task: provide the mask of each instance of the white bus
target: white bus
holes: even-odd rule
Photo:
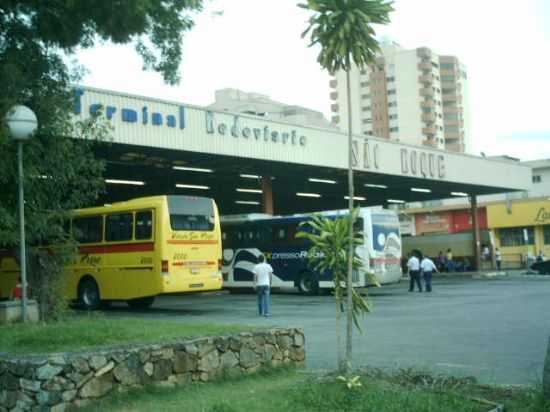
[[[222,272],[224,289],[252,288],[253,276],[253,268],[260,254],[264,254],[267,260],[274,268],[273,288],[297,287],[302,294],[316,294],[321,289],[329,289],[335,287],[331,273],[315,273],[308,264],[307,254],[311,244],[307,239],[296,238],[296,232],[300,230],[298,224],[309,219],[311,215],[275,216],[260,214],[225,216],[221,218],[223,255]],[[398,216],[394,211],[382,209],[361,208],[355,225],[356,229],[364,233],[364,244],[357,249],[364,263],[363,268],[353,274],[353,287],[364,287],[369,284],[365,271],[373,272],[378,282],[382,284],[397,282],[401,277],[401,242]],[[346,215],[348,211],[337,211],[319,212],[324,216],[333,217]]]

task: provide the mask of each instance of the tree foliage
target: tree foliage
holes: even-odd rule
[[[308,252],[308,259],[312,269],[319,273],[327,271],[333,274],[335,290],[334,295],[341,312],[345,309],[344,297],[347,285],[347,268],[348,262],[350,214],[333,219],[320,215],[313,215],[311,219],[301,223],[302,230],[297,233],[296,237],[308,239],[312,244]],[[352,309],[354,324],[360,329],[359,317],[363,314],[370,312],[370,304],[354,287],[352,296],[353,304]],[[352,240],[354,253],[352,260],[354,271],[364,271],[365,267],[363,260],[358,254],[356,248],[363,245],[363,232],[354,230],[354,235]],[[365,271],[370,284],[378,284],[372,272]],[[351,217],[355,221],[359,212],[359,208],[355,208]]]
[[[365,66],[374,62],[375,53],[379,48],[375,35],[373,24],[389,24],[389,13],[393,10],[392,3],[384,0],[307,0],[307,4],[302,4],[298,6],[315,12],[310,19],[308,28],[303,32],[302,37],[310,36],[310,47],[317,44],[321,46],[321,50],[318,56],[318,61],[322,67],[333,73],[340,69],[346,71],[350,69],[352,62],[361,67]]]
[[[22,104],[31,108],[37,115],[39,126],[35,137],[24,144],[24,173],[26,233],[28,244],[36,245],[69,241],[63,229],[63,221],[68,210],[89,205],[95,201],[104,188],[103,173],[105,167],[104,162],[95,158],[94,147],[109,138],[110,127],[98,117],[79,122],[72,120],[74,102],[73,87],[81,78],[83,69],[72,59],[77,48],[89,48],[103,41],[111,41],[118,44],[133,43],[143,59],[145,68],[159,71],[168,83],[176,83],[179,79],[179,67],[182,56],[181,40],[183,35],[193,24],[190,13],[201,10],[203,0],[100,0],[94,1],[56,0],[3,0],[0,5],[0,188],[0,248],[14,248],[19,243],[17,205],[17,145],[8,135],[4,116],[13,105]],[[47,255],[37,253],[38,262],[30,262],[30,270],[52,272],[61,268],[61,261],[47,262]],[[58,288],[55,274],[49,273],[42,276],[31,273],[30,279],[52,279],[51,284]],[[49,288],[35,285],[34,290],[42,290],[47,296]]]
[[[179,79],[178,71],[182,57],[182,40],[184,32],[194,27],[190,13],[202,10],[202,0],[97,0],[92,2],[86,1],[64,0],[49,1],[39,0],[4,0],[0,6],[0,34],[6,42],[12,40],[16,43],[32,40],[49,49],[56,49],[71,53],[78,47],[87,48],[94,46],[99,41],[111,41],[116,44],[133,43],[144,61],[145,68],[160,72],[168,83],[175,84]]]

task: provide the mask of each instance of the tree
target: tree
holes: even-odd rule
[[[358,214],[359,209],[354,209],[351,215],[344,216],[333,219],[314,214],[311,219],[301,223],[302,230],[297,233],[296,237],[308,239],[313,245],[308,252],[308,260],[313,269],[319,273],[327,271],[333,273],[334,285],[334,293],[336,304],[337,359],[339,369],[350,369],[350,364],[342,362],[341,351],[341,319],[344,308],[344,293],[350,283],[346,275],[348,263],[351,260],[353,270],[362,270],[364,264],[355,249],[363,244],[363,232],[354,232],[352,223]],[[356,290],[351,288],[351,303],[347,302],[347,313],[351,314],[354,323],[360,330],[359,316],[370,311],[369,302],[360,295]],[[366,272],[370,284],[378,284],[372,272]],[[352,229],[351,248],[348,247],[350,242],[349,231],[351,225]],[[353,251],[350,257],[349,250]]]
[[[70,0],[40,1],[7,0],[0,3],[0,123],[0,223],[0,248],[13,248],[18,244],[17,217],[16,145],[8,135],[3,115],[15,104],[28,105],[38,116],[39,128],[35,138],[25,144],[24,169],[26,228],[28,243],[37,245],[47,242],[62,242],[68,240],[62,226],[68,210],[88,205],[98,198],[104,187],[103,175],[104,162],[95,158],[94,147],[109,136],[109,126],[98,117],[82,122],[73,122],[71,115],[74,103],[73,85],[81,79],[82,69],[72,58],[77,48],[89,48],[101,41],[111,41],[118,44],[133,43],[143,59],[145,68],[159,71],[168,83],[175,84],[179,79],[179,67],[182,55],[181,41],[184,32],[192,27],[193,23],[189,13],[201,10],[203,0],[100,0],[93,2],[82,2]],[[52,267],[42,261],[33,267]]]
[[[309,27],[302,33],[302,37],[310,36],[311,41],[309,46],[319,45],[321,49],[317,59],[320,65],[331,73],[341,70],[346,72],[348,127],[348,200],[349,215],[352,215],[354,195],[352,148],[352,121],[350,83],[349,73],[353,63],[360,68],[374,63],[375,54],[379,47],[372,24],[389,24],[389,13],[393,10],[391,1],[381,0],[307,0],[307,4],[299,4],[300,7],[310,10],[314,13],[309,20]],[[348,291],[347,295],[348,303],[346,345],[346,363],[351,369],[352,353],[352,314],[350,310],[352,303],[352,250],[353,224],[349,228],[347,284]]]

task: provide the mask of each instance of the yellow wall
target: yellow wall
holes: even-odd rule
[[[550,224],[550,200],[546,200],[526,201],[512,201],[508,207],[506,202],[487,206],[488,228],[532,226]]]
[[[495,246],[501,248],[504,261],[517,262],[519,263],[524,255],[530,252],[535,255],[542,250],[548,259],[550,255],[550,244],[544,244],[543,231],[543,225],[550,225],[550,200],[546,199],[544,200],[531,200],[513,201],[507,204],[506,202],[487,206],[487,211],[488,227],[492,229],[495,236]],[[534,227],[535,244],[511,247],[501,247],[499,229],[513,227],[527,227],[529,226]]]

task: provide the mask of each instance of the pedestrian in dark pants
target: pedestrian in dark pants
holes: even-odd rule
[[[265,257],[261,254],[258,259],[259,261],[257,265],[253,268],[254,278],[254,289],[256,290],[258,297],[258,311],[260,316],[270,317],[270,290],[272,282],[273,269],[271,265],[265,262]]]
[[[409,292],[414,292],[414,284],[416,283],[418,287],[419,292],[422,292],[422,287],[420,277],[420,261],[416,254],[418,254],[415,250],[412,255],[407,262],[407,266],[409,271],[410,283],[409,288]]]
[[[438,269],[434,263],[429,257],[425,256],[422,260],[420,265],[424,278],[426,292],[432,292],[432,277],[433,271],[438,272]]]

